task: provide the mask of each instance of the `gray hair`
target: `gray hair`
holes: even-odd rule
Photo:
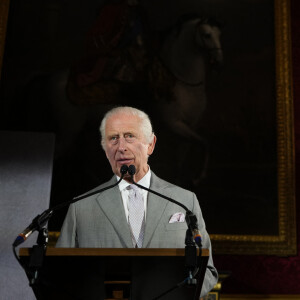
[[[142,131],[147,143],[151,143],[153,141],[154,135],[151,122],[149,116],[144,112],[138,109],[132,107],[126,106],[119,106],[121,107],[116,107],[107,112],[101,122],[100,128],[99,128],[101,135],[101,145],[105,152],[105,132],[107,120],[111,117],[118,114],[125,114],[139,117],[141,121],[141,127],[140,127]]]

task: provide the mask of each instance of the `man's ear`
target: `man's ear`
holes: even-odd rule
[[[147,145],[149,146],[148,147],[147,154],[150,155],[153,153],[157,139],[155,135],[153,135],[153,139],[151,143]]]

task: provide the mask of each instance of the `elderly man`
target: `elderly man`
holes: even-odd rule
[[[94,247],[117,248],[183,248],[185,244],[185,238],[187,226],[184,220],[185,210],[179,206],[144,190],[135,188],[137,187],[131,184],[131,177],[127,174],[118,186],[94,195],[70,205],[66,218],[63,225],[57,247]],[[180,202],[196,215],[202,238],[203,247],[209,249],[211,254],[211,246],[197,198],[194,193],[171,184],[157,177],[150,169],[147,158],[154,152],[156,141],[149,118],[143,111],[130,107],[117,107],[107,113],[101,123],[100,130],[102,138],[101,142],[114,174],[113,178],[96,189],[97,190],[117,182],[121,176],[120,170],[123,165],[133,165],[137,168],[134,177],[135,182]],[[217,273],[210,254],[201,295],[208,293],[217,282]]]

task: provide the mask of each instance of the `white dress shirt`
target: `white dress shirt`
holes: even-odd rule
[[[126,188],[131,184],[124,180],[122,180],[119,184],[118,186],[120,190],[124,208],[126,219],[128,222],[128,202],[129,190]],[[151,187],[150,186],[151,175],[150,166],[148,171],[143,178],[139,181],[137,183],[147,188]],[[145,189],[140,189],[140,191],[143,197],[144,202],[145,216],[145,220],[146,222],[147,203],[147,199],[148,191],[144,190]],[[116,176],[118,181],[121,178],[117,176]]]

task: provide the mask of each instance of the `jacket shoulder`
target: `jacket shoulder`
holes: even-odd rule
[[[175,193],[177,193],[181,195],[183,194],[189,196],[193,196],[194,194],[192,191],[188,190],[162,179],[157,176],[152,172],[151,185],[152,188],[160,188],[169,190]]]

